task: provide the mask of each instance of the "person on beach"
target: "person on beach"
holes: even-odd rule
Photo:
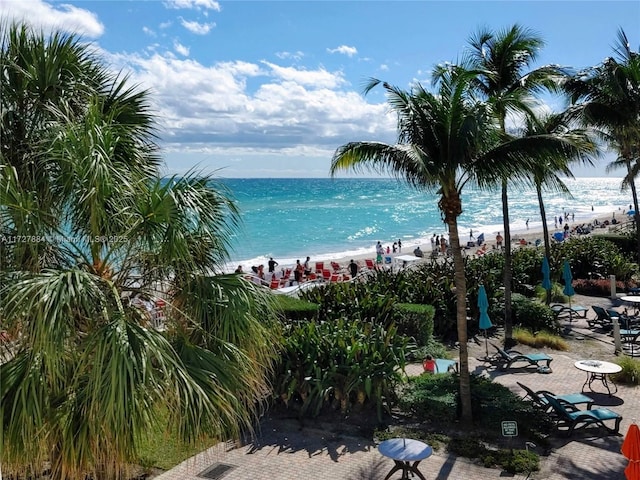
[[[441,251],[444,255],[446,252],[447,246],[447,242],[444,236],[444,234],[440,239],[440,243]]]
[[[387,255],[391,253],[391,250],[389,246],[387,246],[386,251],[386,253]]]
[[[240,265],[235,269],[235,273],[240,274],[244,273],[243,270],[243,269],[242,265]]]
[[[471,229],[470,228],[469,238],[470,236],[470,241],[473,240],[474,240],[473,230]]]
[[[529,227],[529,219],[527,217],[525,224],[526,224],[526,228],[528,231]]]
[[[496,244],[497,248],[501,248],[503,243],[503,238],[499,231],[496,237]]]
[[[558,223],[561,227],[562,226],[563,220],[563,216],[561,215],[559,215],[558,219]]]
[[[358,266],[352,258],[348,266],[349,270],[351,274],[352,278],[354,278],[357,276],[358,270]]]
[[[421,249],[420,250],[420,246],[417,246],[414,250],[413,252],[416,257],[418,257],[422,258],[424,255]]]
[[[395,253],[397,252],[397,242],[394,242],[392,246],[392,252]]]
[[[558,226],[558,217],[555,217],[554,215],[554,226],[557,230]]]
[[[265,279],[264,268],[264,264],[263,266],[262,264],[258,266],[257,273],[258,277],[263,280]]]
[[[269,273],[273,273],[275,271],[275,267],[279,265],[278,262],[277,262],[271,257],[269,261],[268,262],[268,271]]]
[[[304,266],[301,264],[299,259],[297,260],[296,261],[296,265],[294,271],[294,280],[298,283],[302,282],[302,278],[304,273]]]
[[[399,238],[398,240],[398,252],[401,252],[402,244],[401,240]]]
[[[435,239],[435,249],[439,251],[440,249],[440,237],[438,234]]]
[[[311,257],[307,256],[305,261],[303,271],[304,269],[304,274],[305,276],[309,276],[311,272],[311,265],[310,258]]]

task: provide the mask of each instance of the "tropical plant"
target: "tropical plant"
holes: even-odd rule
[[[560,74],[559,68],[552,66],[545,66],[532,71],[526,71],[535,60],[539,50],[544,44],[543,40],[531,31],[516,24],[497,33],[482,29],[470,38],[464,66],[471,71],[475,71],[477,75],[474,86],[490,104],[503,136],[507,137],[507,116],[512,113],[528,113],[532,115],[535,104],[532,94],[543,88],[550,88],[554,86],[554,78]],[[503,216],[505,267],[504,271],[505,319],[505,347],[512,346],[511,296],[512,288],[512,263],[510,225],[508,203],[508,184],[513,178],[513,169],[500,178]],[[533,141],[521,154],[538,156],[545,155],[550,151],[536,147],[536,141],[532,137]]]
[[[621,29],[618,33],[617,45],[614,50],[614,56],[606,59],[598,65],[577,73],[566,82],[564,87],[571,95],[573,102],[580,106],[586,122],[597,128],[600,132],[603,139],[612,149],[618,153],[618,157],[609,165],[609,170],[623,168],[627,171],[621,186],[631,189],[635,214],[637,257],[640,262],[640,213],[635,180],[640,170],[640,53],[632,50],[625,32]]]
[[[268,381],[279,340],[269,297],[237,275],[217,275],[227,257],[228,240],[239,224],[239,215],[227,192],[210,177],[191,173],[182,178],[158,179],[154,125],[147,92],[129,87],[126,81],[112,75],[74,35],[36,33],[21,25],[2,26],[2,70],[2,135],[0,155],[0,232],[3,236],[0,267],[0,324],[14,335],[0,367],[0,416],[2,420],[2,449],[0,453],[4,472],[19,476],[41,474],[47,461],[53,478],[119,477],[127,463],[137,460],[139,443],[162,422],[165,429],[186,442],[210,435],[221,439],[239,434],[241,427],[250,428]]]

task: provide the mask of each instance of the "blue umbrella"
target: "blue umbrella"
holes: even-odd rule
[[[550,278],[550,268],[548,260],[546,256],[543,257],[542,266],[542,274],[543,272],[542,287],[546,290],[548,290],[552,288],[552,284]]]
[[[563,277],[565,284],[563,291],[565,295],[569,296],[569,326],[572,322],[572,318],[571,297],[576,294],[572,285],[572,281],[573,279],[569,263],[567,260],[565,260],[563,270]]]
[[[484,330],[485,338],[486,355],[488,358],[488,347],[487,330],[493,326],[488,315],[488,308],[489,304],[486,292],[484,285],[480,285],[478,293],[478,306],[480,311],[479,324],[479,329]]]

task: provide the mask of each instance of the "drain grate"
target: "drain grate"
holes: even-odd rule
[[[230,471],[237,467],[229,464],[219,463],[215,463],[197,475],[198,477],[205,478],[212,480],[216,480],[220,479]]]

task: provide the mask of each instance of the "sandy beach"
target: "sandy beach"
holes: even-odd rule
[[[413,256],[414,249],[419,245],[424,254],[422,262],[429,261],[432,249],[431,243],[420,242],[403,242],[401,251],[383,255],[383,266],[395,266],[398,262],[393,259],[400,256]],[[626,215],[621,213],[616,217],[617,224],[611,225],[612,216],[594,218],[588,222],[569,223],[571,229],[585,225],[591,225],[593,229],[591,234],[606,233],[612,228],[617,228],[630,222]],[[519,230],[511,232],[511,244],[513,249],[525,247],[534,247],[537,239],[542,242],[543,234],[542,228]],[[366,260],[371,258],[375,263],[376,255],[375,246],[372,246],[371,252],[347,257],[336,258],[331,261],[339,264],[345,272],[352,258],[359,266],[360,270],[366,269]],[[486,252],[496,251],[496,236],[498,232],[485,233]],[[469,231],[459,232],[461,244],[466,246],[470,240]],[[464,251],[466,256],[473,256],[484,253],[478,253],[479,247],[468,247]],[[562,228],[550,228],[549,233],[552,237],[555,232],[563,232],[564,224]],[[315,271],[316,260],[310,254],[311,271]],[[277,271],[294,266],[280,264],[276,267]],[[243,265],[244,273],[251,273],[251,265]],[[325,268],[331,269],[330,261],[320,260],[324,262]],[[386,262],[386,257],[391,257],[391,263]],[[474,232],[474,241],[480,233]],[[299,262],[303,263],[307,258],[301,258]],[[386,252],[387,244],[382,243]],[[572,236],[578,235],[572,232]],[[393,246],[388,243],[389,248]],[[522,244],[521,240],[527,243]]]

